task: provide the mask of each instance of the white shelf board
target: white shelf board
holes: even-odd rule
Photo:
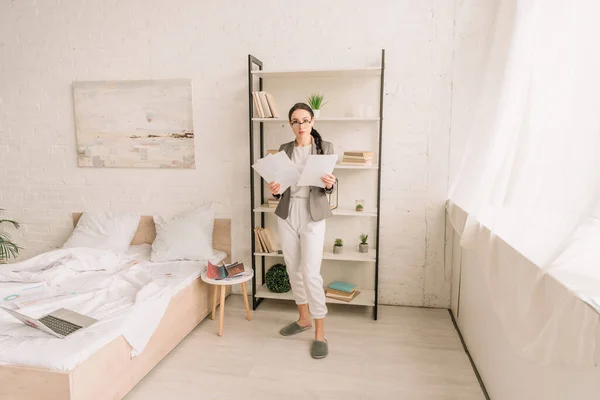
[[[368,217],[376,217],[378,213],[374,212],[366,212],[364,211],[360,212],[350,209],[338,209],[331,210],[334,216],[345,216]],[[275,207],[262,206],[260,207],[254,208],[254,212],[274,213]]]
[[[381,119],[377,117],[368,118],[350,117],[320,117],[315,120],[315,122],[367,122],[371,121],[375,122]],[[288,120],[285,118],[252,118],[253,121],[260,122],[269,122],[284,123],[288,123]]]
[[[342,301],[326,297],[326,301],[327,303],[351,305],[374,306],[375,291],[371,289],[356,289],[361,292],[361,293],[351,301],[349,302]],[[254,297],[263,298],[283,300],[293,300],[293,294],[291,290],[285,293],[276,293],[269,291],[265,285],[260,287]]]
[[[323,260],[347,261],[364,262],[368,262],[373,263],[376,261],[375,254],[375,249],[370,249],[369,253],[360,253],[357,248],[352,247],[344,246],[343,254],[335,254],[330,250],[326,250],[323,255]],[[254,253],[255,256],[276,257],[282,258],[284,254],[275,253]]]
[[[332,77],[355,76],[381,76],[381,67],[368,67],[366,68],[331,69],[307,70],[275,70],[271,71],[265,70],[253,70],[251,75],[264,78],[267,77]]]

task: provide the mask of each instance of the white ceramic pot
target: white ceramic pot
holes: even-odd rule
[[[334,245],[333,248],[333,254],[342,254],[343,252],[343,246],[338,246]]]
[[[320,109],[315,109],[317,110],[313,110],[314,118],[318,118],[320,115]]]

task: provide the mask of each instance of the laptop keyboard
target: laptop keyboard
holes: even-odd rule
[[[48,315],[39,319],[43,324],[55,332],[61,335],[66,336],[82,328],[82,327],[66,321],[49,315]]]

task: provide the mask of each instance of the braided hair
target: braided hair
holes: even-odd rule
[[[313,119],[314,115],[312,108],[308,105],[304,103],[296,103],[289,111],[288,116],[288,120],[291,121],[291,117],[294,111],[301,109],[306,111],[310,114]],[[312,128],[310,133],[314,140],[317,150],[317,154],[324,154],[322,147],[322,138],[319,132],[313,128]]]

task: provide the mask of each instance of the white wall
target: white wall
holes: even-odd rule
[[[272,0],[249,2],[221,1],[163,0],[46,1],[5,1],[0,3],[0,165],[0,204],[9,216],[24,224],[16,234],[24,258],[61,245],[72,230],[70,212],[85,210],[136,210],[144,214],[177,212],[193,204],[216,200],[219,215],[232,218],[233,258],[250,262],[250,237],[247,105],[247,53],[255,54],[273,69],[377,66],[381,48],[387,49],[381,224],[381,303],[448,307],[450,294],[449,269],[444,267],[444,202],[446,197],[451,106],[451,79],[453,44],[454,2],[446,0],[414,1],[321,1],[284,2]],[[71,84],[78,80],[118,80],[157,78],[193,78],[196,143],[196,170],[78,169],[77,165]]]
[[[458,0],[455,6],[455,29],[453,49],[452,84],[452,104],[451,131],[449,149],[448,181],[450,190],[460,172],[462,158],[466,150],[470,135],[478,133],[472,131],[470,124],[473,114],[477,112],[478,97],[482,95],[482,87],[488,54],[491,47],[495,25],[495,20],[500,0],[481,1],[477,0]],[[451,294],[450,307],[456,317],[458,310],[460,279],[462,256],[460,252],[453,252],[453,248],[458,245],[451,223],[447,219],[446,224],[446,268],[451,270]]]

